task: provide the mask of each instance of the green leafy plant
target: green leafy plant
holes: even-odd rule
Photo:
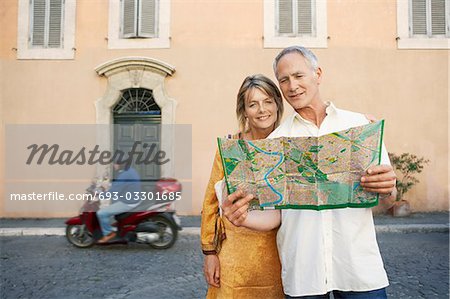
[[[411,188],[419,182],[419,181],[414,175],[422,172],[424,166],[430,161],[422,157],[417,157],[416,155],[408,153],[404,153],[397,155],[393,153],[389,153],[390,160],[393,165],[394,169],[401,173],[401,176],[397,178],[396,186],[397,190],[397,195],[396,200],[398,201],[402,200],[404,194],[408,192]]]

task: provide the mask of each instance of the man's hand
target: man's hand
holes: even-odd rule
[[[370,123],[373,123],[378,121],[378,119],[374,116],[370,114],[365,114],[366,119],[370,121]]]
[[[206,255],[204,259],[204,275],[206,280],[209,285],[219,288],[220,286],[220,262],[217,255],[213,254],[211,255]]]
[[[391,194],[394,192],[396,184],[396,176],[392,166],[388,165],[376,165],[368,168],[367,173],[361,179],[361,185],[364,189],[364,190],[368,192],[372,192],[382,194]]]
[[[235,226],[241,226],[246,219],[248,214],[247,209],[248,211],[249,203],[254,197],[254,196],[250,194],[244,196],[244,194],[240,189],[227,197],[222,204],[223,215]]]

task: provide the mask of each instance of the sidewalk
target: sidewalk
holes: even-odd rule
[[[377,232],[392,232],[399,233],[422,232],[449,232],[449,212],[432,212],[430,213],[415,213],[408,217],[403,218],[397,217],[397,218],[387,215],[376,215],[374,219]],[[38,219],[22,218],[0,218],[0,236],[20,236],[43,235],[65,235],[65,223],[66,218]],[[180,233],[190,235],[200,235],[200,224],[201,220],[200,216],[180,216],[181,222],[183,229]]]

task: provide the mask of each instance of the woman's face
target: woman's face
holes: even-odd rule
[[[277,120],[277,106],[275,100],[268,95],[263,91],[258,88],[252,88],[248,93],[245,105],[245,115],[248,119],[249,129],[254,130],[265,130],[274,128],[274,124]]]

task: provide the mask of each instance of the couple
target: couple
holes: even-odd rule
[[[371,208],[350,208],[331,210],[275,210],[247,212],[248,204],[254,195],[237,191],[224,198],[219,208],[222,193],[219,187],[224,173],[217,153],[203,204],[201,234],[202,249],[205,255],[204,270],[209,287],[206,298],[328,298],[332,292],[335,298],[386,298],[385,287],[389,284],[377,244]],[[275,59],[274,72],[283,96],[296,112],[278,126],[283,109],[281,96],[275,84],[262,75],[247,77],[239,90],[236,112],[241,125],[241,133],[234,138],[252,139],[273,138],[283,136],[301,137],[318,136],[369,123],[364,115],[336,108],[333,104],[322,100],[319,90],[322,73],[314,53],[302,47],[294,46],[282,50]],[[379,193],[385,197],[380,204],[389,204],[387,198],[391,200],[395,197],[395,174],[390,164],[386,149],[383,145],[381,165],[370,167],[361,179],[361,184],[366,191]],[[219,242],[223,237],[223,227],[226,234],[220,251]],[[223,218],[217,215],[223,212]]]

